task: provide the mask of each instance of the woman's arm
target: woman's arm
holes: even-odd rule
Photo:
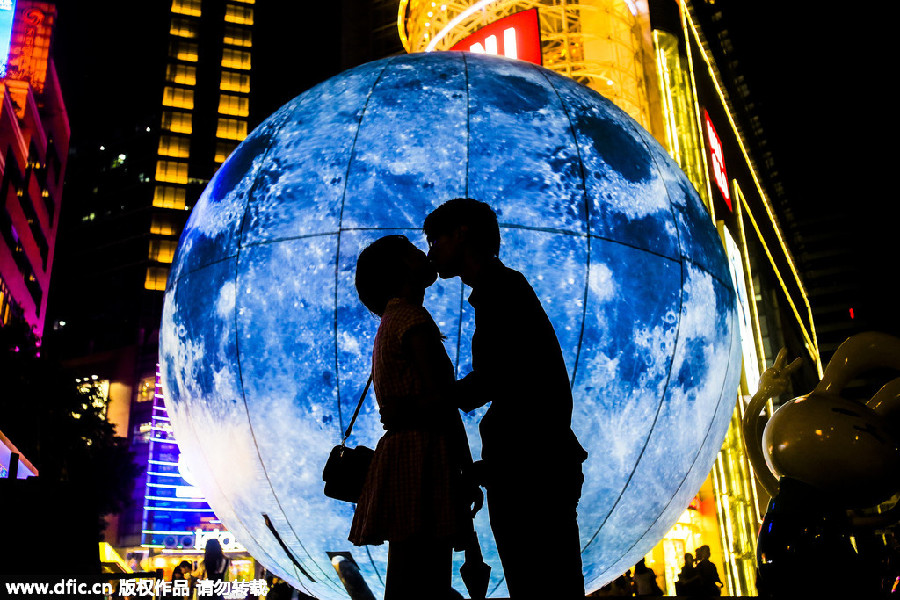
[[[452,363],[450,362],[440,338],[440,334],[435,325],[431,323],[422,323],[411,328],[405,333],[402,343],[405,350],[422,381],[422,392],[416,399],[417,407],[422,409],[452,407],[449,401],[449,386],[453,381]]]

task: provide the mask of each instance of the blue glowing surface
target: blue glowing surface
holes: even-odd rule
[[[468,195],[489,202],[498,212],[503,240],[501,259],[527,276],[550,316],[562,345],[576,396],[573,427],[590,454],[579,512],[586,588],[593,591],[635,564],[672,526],[709,473],[731,418],[739,376],[740,352],[734,290],[720,239],[691,184],[655,140],[609,101],[573,81],[528,63],[468,54],[438,53],[394,57],[352,69],[300,95],[261,124],[223,165],[195,208],[180,242],[166,294],[161,336],[163,379],[177,438],[214,512],[259,561],[302,590],[321,598],[347,598],[325,552],[351,550],[370,586],[381,595],[387,547],[355,548],[347,541],[353,506],[324,497],[321,472],[330,448],[339,441],[366,380],[377,321],[359,304],[353,285],[355,259],[362,246],[387,233],[403,233],[424,249],[420,226],[427,213],[449,198]],[[447,337],[446,347],[461,377],[469,370],[473,315],[460,280],[440,281],[428,291],[426,305]],[[367,399],[349,443],[374,447],[382,432],[375,402]],[[485,512],[475,521],[492,573],[492,596],[507,595]],[[295,567],[263,523],[265,512],[309,576]],[[474,456],[480,455],[479,412],[465,417]],[[523,441],[540,444],[540,432],[522,432]]]

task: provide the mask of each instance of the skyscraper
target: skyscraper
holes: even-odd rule
[[[51,43],[57,9],[50,3],[21,0],[17,2],[0,2],[0,56],[4,57],[0,107],[0,166],[2,207],[0,211],[0,327],[15,320],[25,325],[39,341],[43,334],[59,216],[63,182],[69,146],[69,124],[52,55]]]

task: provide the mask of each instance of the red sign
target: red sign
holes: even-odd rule
[[[454,45],[450,50],[471,52],[498,55],[542,65],[541,43],[538,10],[534,8],[516,13],[498,20],[480,29]]]
[[[715,181],[729,210],[733,210],[730,193],[730,188],[724,161],[724,156],[721,141],[715,129],[707,111],[704,110],[704,114],[708,144],[710,149],[711,167]]]
[[[55,6],[46,2],[19,0],[16,6],[17,13],[13,21],[9,56],[6,76],[11,79],[29,81],[37,92],[42,92],[46,80],[50,45],[56,14]]]

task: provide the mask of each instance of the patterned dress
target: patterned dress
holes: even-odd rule
[[[375,338],[373,356],[373,385],[387,433],[379,441],[353,520],[349,540],[356,545],[378,545],[386,541],[401,541],[416,537],[451,540],[458,547],[472,526],[462,491],[460,471],[467,462],[471,462],[466,435],[457,408],[440,406],[437,399],[423,394],[425,382],[412,361],[403,338],[412,328],[419,328],[428,334],[429,342],[440,346],[435,355],[441,357],[440,371],[446,374],[447,384],[453,381],[453,367],[443,348],[440,332],[427,310],[396,297],[388,302]]]

